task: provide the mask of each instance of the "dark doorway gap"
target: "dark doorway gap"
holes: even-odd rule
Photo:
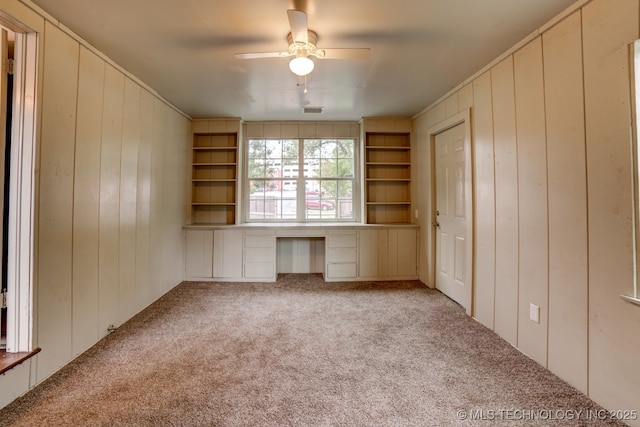
[[[9,206],[10,173],[11,167],[11,133],[13,94],[13,75],[8,74],[7,84],[6,117],[6,127],[5,125],[6,138],[4,164],[4,195],[2,223],[2,251],[1,290],[4,294],[7,290],[8,264],[8,240]],[[7,315],[7,308],[1,308],[0,313],[1,319],[0,323],[2,327],[0,331],[0,351],[6,351]]]

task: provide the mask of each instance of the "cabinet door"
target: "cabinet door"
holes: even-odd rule
[[[378,254],[378,277],[387,277],[392,276],[391,272],[391,268],[396,263],[390,260],[389,241],[389,229],[377,229],[378,238],[377,242],[378,242],[377,248]],[[395,257],[395,254],[392,255]]]
[[[378,268],[379,264],[378,241],[378,230],[372,229],[374,230],[359,230],[359,277],[366,278],[374,278],[379,276]]]
[[[416,240],[417,232],[413,229],[397,229],[391,228],[386,231],[386,239],[384,247],[379,248],[380,252],[384,252],[387,258],[385,271],[380,273],[381,277],[404,278],[416,276],[417,270],[417,249]]]
[[[213,277],[220,278],[242,278],[243,256],[243,234],[242,230],[214,230],[213,267]]]
[[[206,278],[211,278],[213,275],[213,230],[185,230],[185,276],[188,278],[195,278],[199,277]]]
[[[397,264],[398,276],[417,276],[417,231],[414,229],[397,229]]]
[[[414,278],[417,274],[417,231],[413,229],[380,228],[382,229],[359,230],[359,278]]]

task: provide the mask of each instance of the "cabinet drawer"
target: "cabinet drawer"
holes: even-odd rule
[[[248,247],[245,251],[245,263],[264,262],[274,262],[275,254],[275,249],[256,248]]]
[[[357,245],[357,239],[356,234],[347,234],[343,235],[331,235],[327,236],[327,248],[339,248],[344,247],[355,248]]]
[[[341,264],[327,264],[327,274],[329,278],[352,278],[356,277],[356,263],[345,263]]]
[[[353,263],[357,262],[357,253],[356,248],[331,248],[327,249],[327,262],[332,263]]]
[[[245,236],[245,248],[271,248],[275,247],[275,236],[272,234],[250,234],[246,233]]]
[[[252,263],[245,263],[244,278],[270,278],[274,277],[274,262],[254,262]]]

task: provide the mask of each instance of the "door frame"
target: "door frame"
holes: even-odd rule
[[[434,288],[436,284],[436,254],[436,235],[433,224],[436,220],[436,174],[435,165],[436,161],[435,154],[435,140],[437,135],[454,127],[461,124],[464,126],[465,170],[465,204],[468,211],[466,218],[466,254],[465,277],[468,285],[467,296],[468,305],[465,312],[470,316],[474,316],[474,262],[475,258],[474,247],[474,216],[475,211],[473,203],[473,162],[471,124],[471,109],[466,109],[440,122],[428,129],[427,134],[429,146],[431,175],[431,195],[430,199],[431,207],[428,220],[428,236],[432,254],[430,258],[431,268],[431,277]]]
[[[7,269],[7,353],[33,351],[35,338],[33,309],[35,302],[36,228],[36,207],[37,181],[36,168],[38,156],[37,150],[39,93],[38,84],[40,77],[39,48],[39,34],[3,11],[0,11],[0,24],[15,33],[13,81],[13,101],[11,129],[11,148],[9,196],[8,252]]]

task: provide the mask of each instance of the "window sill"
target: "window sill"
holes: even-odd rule
[[[8,353],[4,351],[0,352],[0,375],[1,375],[24,362],[35,355],[40,352],[41,348],[37,348],[30,352]]]

